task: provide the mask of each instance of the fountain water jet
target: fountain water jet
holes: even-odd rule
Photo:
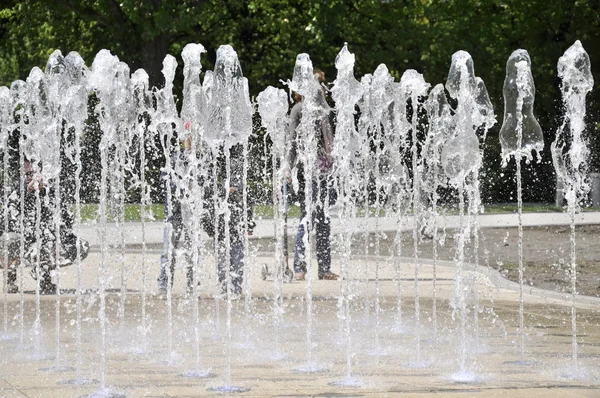
[[[140,331],[140,341],[138,351],[142,353],[147,352],[147,336],[149,332],[147,310],[147,294],[146,285],[148,269],[147,268],[147,262],[148,250],[146,242],[146,221],[148,218],[148,206],[150,201],[147,181],[146,176],[146,147],[148,139],[148,119],[151,113],[150,94],[148,89],[149,83],[149,76],[143,69],[137,69],[131,77],[134,102],[137,110],[136,120],[137,124],[134,128],[134,134],[136,134],[138,142],[139,166],[140,173],[138,178],[134,173],[133,177],[135,185],[139,184],[141,193],[140,198],[140,217],[142,245],[142,263],[141,267],[142,273],[141,279],[142,285],[140,314],[141,322],[139,327]]]
[[[10,96],[10,90],[6,87],[0,87],[0,149],[3,154],[3,170],[8,170],[9,150],[9,145],[8,143],[10,131],[12,112],[12,100]],[[3,318],[3,333],[0,339],[3,340],[11,339],[8,330],[8,272],[3,272],[3,289],[4,295]],[[1,225],[7,226],[9,221],[9,205],[8,207],[10,193],[9,176],[7,172],[3,172],[3,203],[6,204],[3,208]],[[3,257],[0,261],[6,265],[6,270],[10,266],[16,266],[16,264],[9,264],[9,248],[12,242],[11,235],[7,233],[3,235],[2,244]]]
[[[437,249],[439,244],[438,239],[438,203],[439,199],[438,190],[442,184],[440,180],[443,170],[441,159],[443,146],[448,136],[448,132],[454,130],[452,123],[453,121],[451,113],[442,84],[438,84],[431,91],[425,106],[429,120],[428,134],[423,145],[424,147],[422,151],[426,170],[425,174],[428,178],[424,182],[424,190],[428,193],[428,198],[431,204],[431,216],[433,225],[431,227],[432,249],[432,282],[433,286],[432,299],[432,324],[435,342],[438,334],[437,319],[437,262],[438,258]]]
[[[472,58],[466,51],[458,51],[452,55],[452,62],[448,76],[446,87],[451,97],[458,101],[455,113],[454,130],[444,146],[442,153],[442,161],[444,170],[452,185],[458,190],[460,224],[455,236],[456,244],[455,264],[456,262],[455,294],[453,304],[453,317],[456,310],[459,314],[461,343],[459,359],[459,375],[470,374],[467,364],[467,301],[468,279],[465,273],[465,246],[471,232],[471,225],[465,222],[465,193],[472,192],[471,185],[482,163],[482,156],[479,146],[479,142],[475,133],[474,116],[476,85]]]
[[[571,289],[572,360],[573,372],[578,373],[578,355],[576,314],[575,298],[577,294],[577,273],[576,248],[575,214],[580,211],[580,203],[587,197],[590,187],[586,180],[587,164],[589,150],[583,137],[586,95],[592,90],[594,81],[592,75],[589,57],[578,39],[564,54],[558,61],[558,75],[562,80],[561,89],[564,107],[566,111],[563,122],[556,134],[556,138],[551,147],[551,151],[558,181],[562,184],[571,222],[570,227],[570,267]]]
[[[374,243],[375,269],[375,299],[374,306],[376,343],[371,355],[382,355],[384,351],[380,345],[381,323],[381,301],[380,278],[380,246],[381,234],[379,222],[381,207],[381,160],[383,153],[382,143],[383,137],[382,125],[385,112],[392,100],[390,86],[393,79],[385,65],[381,64],[375,70],[369,86],[369,95],[368,110],[363,106],[359,107],[367,119],[362,127],[366,129],[365,133],[370,138],[371,144],[374,148],[373,159],[367,170],[370,174],[365,174],[365,217],[371,217],[371,212],[369,206],[370,202],[369,187],[373,180],[375,198],[373,219],[375,219]],[[368,283],[369,266],[367,262],[366,274]],[[367,295],[370,295],[369,288],[367,283]]]
[[[204,378],[213,376],[208,369],[203,369],[201,363],[201,328],[199,302],[199,285],[200,263],[205,257],[203,236],[200,232],[202,218],[207,216],[204,204],[204,183],[208,180],[208,176],[201,166],[207,161],[201,152],[201,145],[204,127],[201,122],[207,109],[205,95],[199,77],[201,70],[201,54],[206,52],[202,44],[190,43],[182,50],[182,57],[184,61],[184,101],[182,105],[181,114],[187,134],[183,137],[189,148],[184,148],[187,164],[184,165],[182,190],[189,186],[190,195],[182,195],[182,213],[186,211],[184,222],[191,241],[192,262],[191,295],[193,302],[194,337],[195,365],[194,370],[185,374],[186,376]],[[199,212],[197,216],[193,216],[193,210]]]
[[[336,104],[337,120],[336,136],[334,140],[332,154],[336,163],[335,171],[339,179],[337,188],[343,201],[339,217],[356,217],[356,200],[347,194],[360,188],[356,181],[354,172],[358,175],[360,145],[356,146],[355,140],[359,139],[354,122],[356,111],[356,105],[363,93],[362,86],[354,77],[354,70],[355,58],[345,45],[336,57],[335,65],[338,72],[332,92],[332,96]],[[353,232],[350,228],[340,236],[340,250],[342,257],[340,268],[340,295],[338,300],[339,316],[342,320],[341,325],[342,333],[346,347],[346,360],[345,379],[338,381],[339,385],[355,385],[359,382],[352,377],[352,342],[351,338],[352,318],[351,300],[352,301],[354,279],[350,275],[350,258],[352,250],[352,240]]]
[[[282,291],[284,276],[288,270],[287,245],[287,239],[283,238],[288,234],[282,230],[287,227],[287,182],[282,182],[283,176],[274,171],[272,180],[273,188],[274,221],[275,251],[275,256],[273,296],[273,324],[275,345],[274,354],[275,358],[284,357],[280,350],[280,335],[283,312],[284,314]],[[272,166],[274,170],[285,161],[286,146],[285,139],[285,131],[288,121],[286,117],[288,106],[287,96],[284,90],[269,86],[257,96],[258,109],[262,122],[272,142]]]
[[[191,46],[192,51],[184,55],[184,92],[182,110],[178,114],[172,88],[174,69],[172,59],[168,58],[165,76],[166,86],[161,90],[153,88],[154,99],[147,85],[147,77],[143,71],[138,71],[128,80],[129,70],[108,54],[99,55],[99,60],[104,57],[107,63],[103,74],[101,64],[94,63],[90,76],[89,90],[94,91],[101,103],[96,109],[104,136],[100,152],[103,168],[100,183],[100,244],[96,260],[100,265],[100,276],[98,280],[94,268],[83,268],[78,264],[77,294],[72,300],[76,301],[77,313],[73,318],[61,308],[71,308],[69,294],[62,294],[58,299],[62,305],[53,320],[45,316],[49,301],[37,295],[38,308],[21,304],[21,314],[15,313],[15,325],[21,319],[19,327],[24,335],[24,324],[37,315],[39,319],[39,330],[50,330],[61,325],[67,330],[70,325],[75,326],[74,335],[78,341],[71,350],[63,341],[68,341],[70,334],[60,329],[60,350],[54,358],[56,363],[69,359],[69,355],[77,355],[77,362],[87,355],[99,359],[96,364],[77,364],[77,384],[84,384],[81,374],[99,369],[102,376],[102,389],[96,396],[113,394],[106,386],[106,379],[128,385],[125,381],[134,370],[145,373],[144,389],[155,380],[156,373],[170,374],[173,366],[180,365],[175,359],[185,361],[194,370],[184,375],[197,379],[207,375],[201,365],[207,363],[222,371],[227,381],[224,386],[210,389],[215,391],[236,392],[247,387],[231,387],[231,371],[239,366],[241,380],[257,392],[256,376],[245,378],[244,370],[267,365],[255,363],[261,356],[247,351],[271,350],[275,344],[278,352],[302,352],[308,350],[308,366],[299,369],[301,373],[315,373],[322,369],[315,365],[315,347],[319,347],[319,355],[325,356],[325,364],[334,368],[340,364],[346,365],[340,381],[326,384],[338,387],[351,388],[359,386],[384,386],[377,381],[372,385],[373,374],[390,365],[388,360],[406,363],[416,353],[417,360],[428,355],[435,359],[427,371],[427,379],[437,370],[445,371],[456,351],[451,331],[457,326],[451,315],[458,315],[462,335],[461,350],[461,369],[451,377],[453,381],[463,384],[477,384],[483,388],[490,378],[480,377],[467,363],[467,354],[474,356],[482,371],[492,362],[467,346],[470,325],[467,316],[470,304],[474,302],[473,337],[479,339],[479,323],[483,324],[486,320],[477,318],[481,294],[496,290],[472,277],[479,270],[466,263],[467,242],[475,245],[475,263],[477,263],[478,214],[481,210],[477,173],[481,161],[482,149],[476,133],[484,133],[491,123],[493,111],[483,92],[483,82],[473,75],[471,57],[459,54],[449,76],[448,91],[457,102],[456,110],[449,109],[442,86],[434,88],[427,99],[416,92],[426,85],[413,71],[398,83],[389,78],[389,72],[363,78],[363,85],[354,79],[352,69],[354,61],[345,47],[340,53],[338,77],[332,90],[337,112],[337,134],[334,142],[335,166],[334,173],[341,205],[333,227],[342,224],[337,241],[342,279],[339,284],[309,283],[305,303],[300,303],[304,285],[294,284],[282,285],[279,274],[273,284],[259,284],[255,292],[249,283],[244,288],[245,300],[244,310],[227,300],[227,322],[222,341],[215,343],[208,335],[213,324],[216,332],[222,332],[217,315],[213,314],[202,292],[214,288],[211,282],[197,286],[201,274],[207,279],[215,275],[210,255],[205,255],[211,244],[200,231],[201,219],[207,212],[204,206],[204,188],[228,186],[220,183],[210,167],[220,152],[220,146],[231,147],[241,144],[243,158],[247,157],[245,146],[252,130],[251,122],[252,108],[247,95],[247,85],[236,62],[205,73],[204,84],[200,85],[200,47]],[[123,177],[132,178],[136,171],[132,166],[135,157],[139,155],[139,176],[135,176],[135,187],[140,187],[142,208],[149,207],[148,189],[151,181],[145,173],[148,162],[144,155],[158,134],[163,139],[163,155],[179,150],[175,141],[189,134],[194,144],[188,168],[183,164],[177,164],[169,171],[175,178],[175,184],[180,191],[189,189],[190,197],[184,200],[185,206],[190,208],[190,215],[186,216],[186,230],[193,230],[191,251],[179,250],[175,255],[191,254],[194,270],[193,293],[180,295],[176,285],[171,293],[171,302],[166,305],[151,296],[146,302],[146,295],[153,292],[145,286],[147,272],[145,258],[152,250],[146,228],[153,228],[155,223],[147,223],[149,217],[142,215],[142,234],[141,243],[142,285],[141,294],[127,290],[127,285],[135,283],[134,275],[140,269],[134,266],[123,273],[122,258],[116,257],[115,268],[108,254],[121,252],[139,261],[134,252],[123,252],[122,213],[116,213],[118,222],[112,225],[110,209],[123,210],[123,199],[121,195]],[[415,197],[424,197],[423,192],[411,192],[411,187],[418,185],[432,198],[432,222],[434,237],[437,225],[436,194],[439,186],[444,185],[446,179],[439,168],[440,163],[458,190],[461,216],[459,220],[461,229],[457,235],[456,261],[452,270],[461,271],[463,279],[445,276],[447,282],[436,283],[437,271],[451,274],[446,263],[436,260],[438,238],[433,241],[434,267],[419,251],[426,247],[417,240],[416,251],[417,259],[404,260],[399,258],[402,249],[401,232],[415,233],[410,214],[420,215],[424,207]],[[42,126],[49,127],[55,125],[60,113],[50,117],[39,111],[63,102],[54,99],[47,103],[40,100],[39,89],[35,84],[35,71],[29,83],[31,101],[36,102],[33,107],[26,98],[23,113],[32,121],[27,123],[8,119],[9,129],[18,128],[21,134],[27,133],[27,137],[20,137],[21,158],[41,159],[50,166],[38,170],[55,185],[57,180],[54,176],[58,169],[53,169],[56,152],[55,147],[46,144],[47,154],[32,144],[36,138],[44,142],[57,135],[35,130]],[[122,332],[130,325],[127,315],[140,310],[126,311],[139,303],[141,298],[141,318],[134,318],[136,328],[141,322],[139,337],[144,342],[143,351],[147,353],[157,352],[164,353],[164,345],[167,344],[168,370],[148,371],[144,368],[144,357],[137,357],[131,362],[118,357],[112,348],[123,342]],[[275,89],[268,106],[259,98],[259,111],[275,146],[273,153],[275,166],[284,152],[280,140],[287,118],[286,112],[289,105],[283,91]],[[402,282],[407,279],[405,264],[416,263],[415,275],[407,275],[415,285],[414,315],[410,314],[406,319],[414,320],[416,327],[413,334],[387,333],[387,315],[397,313],[395,323],[403,330],[402,307],[412,305],[408,300],[402,301]],[[70,105],[78,107],[78,116],[61,116],[72,127],[75,146],[67,149],[72,156],[81,158],[81,142],[77,143],[77,130],[82,129],[88,88],[84,88],[87,72],[81,64],[82,82],[68,86],[76,92]],[[297,87],[308,96],[307,108],[313,100],[313,108],[307,110],[312,122],[328,110],[317,95],[309,96],[321,91],[306,63],[306,88],[304,79],[296,79]],[[374,277],[375,287],[373,322],[360,325],[352,320],[363,301],[371,292],[358,290],[358,278],[368,280]],[[410,181],[405,160],[416,161],[410,156],[409,134],[422,131],[426,137],[423,143],[420,135],[411,141],[417,148],[417,167],[413,165],[413,173],[420,173],[419,180]],[[358,264],[364,260],[355,256],[359,246],[362,250],[364,242],[359,242],[363,232],[368,239],[366,251],[372,243],[371,256],[363,261],[375,265],[375,270],[359,269]],[[270,377],[278,383],[285,383],[285,372],[289,370],[288,362],[279,362],[268,370]],[[595,367],[594,356],[577,356],[577,348],[588,353],[589,346],[577,346],[577,329],[572,328],[574,358]],[[395,246],[389,250],[393,258],[385,259],[386,243],[378,233],[374,236],[371,232],[396,233]],[[215,190],[217,217],[225,217],[233,210],[222,197],[218,197]],[[282,329],[283,310],[289,319],[298,314],[306,319],[305,324]],[[237,326],[252,350],[241,351],[233,342]],[[5,295],[5,318],[5,329],[11,330],[10,312],[14,311],[10,295]],[[273,202],[281,210],[280,176],[273,176],[274,195]],[[223,181],[231,180],[238,176],[245,181],[248,167],[242,165],[238,171],[229,170]],[[307,134],[314,127],[308,122],[300,138],[303,148],[315,148]],[[282,255],[280,239],[281,224],[275,230],[278,241],[274,255],[275,264],[280,264]],[[500,384],[510,379],[511,370],[503,368],[493,378]],[[364,232],[359,229],[364,224],[357,222],[357,206],[361,203],[365,203]],[[375,214],[369,214],[366,197],[369,193],[377,197]],[[88,300],[88,309],[97,307],[96,297],[100,297],[100,308],[97,316],[87,316],[84,300]],[[372,359],[362,353],[372,352],[373,348],[381,348],[388,356]],[[378,144],[375,152],[369,148],[366,128],[375,133],[373,142]],[[433,270],[434,290],[432,296],[428,285],[419,282],[426,281],[429,270]],[[579,122],[574,122],[576,116],[570,114],[562,133],[566,133]],[[435,345],[421,345],[420,340],[433,332]],[[42,352],[45,334],[40,334],[37,341],[34,333],[32,342],[39,345],[38,352]],[[355,110],[359,102],[364,115],[357,128]],[[116,228],[115,238],[121,242],[113,248],[108,226]],[[237,276],[226,271],[227,284],[226,293],[231,296],[230,281]],[[11,88],[11,105],[19,103],[17,83],[14,92]],[[427,317],[428,311],[421,301],[426,303],[430,297],[433,303],[430,320]],[[323,378],[311,377],[309,388],[315,389]],[[11,361],[11,352],[3,347],[0,363],[7,358]],[[424,116],[421,107],[426,107],[429,126],[419,124]],[[207,387],[200,381],[188,379],[191,387]],[[253,275],[252,265],[244,268],[244,276],[249,278]],[[541,343],[549,340],[548,334],[540,332],[538,337]],[[500,355],[488,354],[494,361],[507,354],[506,348]],[[161,385],[165,394],[172,389],[162,381],[155,383]],[[496,347],[503,348],[505,335],[492,335],[490,341],[497,336],[503,341]],[[572,294],[573,307],[581,305],[577,296]],[[452,282],[456,283],[454,298],[448,287]],[[199,169],[201,184],[191,170]],[[214,304],[217,309],[224,303],[217,297]],[[117,289],[110,289],[116,284],[121,295],[110,296]],[[406,115],[409,102],[413,106],[412,115]],[[60,274],[60,282],[68,286],[69,280],[65,278]],[[550,319],[558,318],[548,311],[543,317]],[[260,238],[250,243],[256,248],[260,247]],[[89,289],[87,296],[84,287],[99,286],[99,290]],[[339,319],[331,323],[331,316],[337,311]],[[304,160],[314,159],[310,153],[303,153]],[[302,330],[306,330],[306,346],[302,341]],[[215,245],[215,260],[222,256]],[[561,147],[562,140],[556,147],[568,151],[569,145]],[[337,349],[339,340],[343,340],[344,349]],[[84,280],[88,271],[94,282]],[[576,322],[576,312],[572,310],[572,323]],[[406,204],[409,197],[413,197],[413,206]],[[340,333],[331,333],[338,323]],[[172,354],[179,350],[183,352],[179,357]],[[367,178],[373,182],[366,190]],[[79,197],[76,201],[76,209],[81,206]],[[567,165],[572,161],[565,158],[562,163]],[[249,333],[247,327],[256,330],[255,334]],[[294,330],[286,336],[282,330]],[[415,85],[406,84],[414,77]],[[305,227],[310,226],[311,219],[305,221]],[[434,327],[429,330],[424,326],[428,323]],[[38,226],[38,237],[44,230]],[[5,126],[0,124],[0,132],[5,131]],[[232,165],[226,161],[226,167],[233,169]],[[27,113],[36,109],[31,118]],[[8,213],[4,210],[1,217],[5,218]],[[262,302],[268,302],[267,312]],[[449,304],[454,310],[445,311]],[[583,108],[586,104],[579,103],[578,108]],[[374,185],[377,192],[369,192]],[[49,220],[55,224],[54,214]],[[125,372],[111,372],[114,368]],[[415,369],[415,377],[422,372]],[[61,178],[60,185],[68,184]],[[272,305],[270,300],[262,299],[274,297]],[[339,306],[331,305],[336,299]],[[78,168],[82,166],[80,161],[76,161]],[[164,364],[154,362],[154,367]],[[3,97],[0,90],[0,106]],[[418,228],[417,239],[422,232]],[[447,132],[452,134],[447,137],[443,135]],[[384,198],[389,200],[384,207]],[[313,288],[316,298],[313,303]],[[191,122],[187,130],[186,121]],[[30,348],[21,346],[22,351]],[[413,344],[415,336],[418,344]],[[6,369],[11,375],[12,369]]]
[[[245,212],[241,220],[243,225],[236,225],[237,231],[235,236],[231,236],[232,211],[237,211],[229,203],[230,195],[240,195],[236,190],[241,188],[245,191],[246,187],[241,185],[245,181],[241,180],[246,172],[245,160],[241,171],[239,165],[235,165],[232,174],[232,152],[241,145],[243,149],[242,156],[247,152],[245,143],[252,131],[252,109],[249,99],[247,79],[243,77],[241,67],[236,53],[230,45],[223,45],[217,51],[217,56],[211,88],[211,98],[208,104],[209,114],[208,122],[205,128],[205,135],[208,139],[215,159],[222,146],[225,158],[225,178],[222,184],[224,191],[224,197],[218,206],[218,210],[215,214],[215,220],[219,220],[220,215],[223,214],[224,244],[224,250],[216,249],[220,256],[216,262],[225,260],[221,270],[225,275],[224,281],[225,295],[227,300],[225,352],[227,359],[226,365],[225,386],[211,389],[213,391],[236,392],[248,391],[248,387],[240,387],[231,385],[231,362],[232,358],[231,347],[232,343],[231,326],[232,298],[234,286],[233,276],[239,280],[239,273],[246,271],[246,259],[242,269],[231,270],[232,256],[247,256],[238,252],[232,253],[233,244],[239,249],[240,241],[233,241],[241,235],[245,241],[247,237],[247,221]],[[243,191],[242,213],[247,209],[246,194]],[[216,229],[215,238],[220,241],[218,236],[221,232]],[[247,252],[247,245],[241,249]],[[239,162],[239,155],[234,161]],[[236,291],[241,286],[235,285]],[[218,183],[215,177],[214,186]],[[220,247],[221,242],[214,245]],[[219,173],[215,169],[215,176]],[[239,295],[240,291],[234,292]]]
[[[407,70],[402,76],[400,83],[401,89],[405,91],[407,100],[410,97],[412,110],[411,121],[411,128],[412,142],[410,151],[412,163],[412,206],[414,221],[412,234],[413,238],[413,253],[415,272],[414,276],[415,306],[415,329],[416,357],[412,367],[424,367],[425,365],[421,358],[421,347],[420,304],[419,273],[421,265],[421,261],[419,255],[419,245],[421,238],[421,231],[419,223],[423,216],[423,206],[421,194],[422,188],[422,171],[423,165],[422,156],[419,156],[419,140],[418,138],[420,125],[418,114],[421,102],[429,89],[430,84],[425,82],[423,76],[414,70]]]
[[[506,166],[511,156],[515,158],[516,166],[518,216],[519,220],[518,226],[519,240],[518,244],[519,268],[520,304],[519,314],[520,360],[522,364],[531,364],[525,361],[525,342],[523,292],[523,243],[521,161],[524,157],[528,164],[533,158],[532,151],[536,151],[539,163],[540,159],[540,153],[544,145],[542,130],[533,114],[533,106],[535,95],[535,88],[531,71],[531,61],[528,52],[520,49],[513,52],[509,58],[506,67],[506,76],[503,89],[505,106],[503,126],[500,131],[500,142],[502,146],[502,166]]]
[[[99,288],[99,295],[100,301],[98,318],[100,323],[101,340],[99,349],[100,353],[100,394],[112,394],[106,385],[106,362],[108,323],[106,311],[106,289],[109,282],[108,271],[108,206],[109,194],[108,190],[109,184],[109,155],[118,136],[118,123],[114,122],[119,120],[120,107],[125,99],[118,96],[119,86],[129,78],[129,69],[124,63],[120,63],[117,57],[112,55],[109,51],[103,50],[98,53],[92,65],[89,84],[95,89],[100,101],[96,108],[100,124],[104,132],[100,145],[100,152],[102,169],[101,173],[99,207],[99,226],[100,244],[102,256],[100,265]]]
[[[312,291],[313,279],[313,270],[312,249],[308,234],[313,228],[312,214],[315,206],[312,198],[321,198],[319,183],[315,186],[312,182],[317,176],[317,139],[314,131],[317,121],[329,115],[329,107],[325,100],[322,90],[317,78],[313,73],[313,66],[308,54],[299,54],[296,59],[292,80],[288,84],[290,90],[296,92],[303,97],[302,104],[302,116],[299,124],[296,128],[297,136],[297,150],[298,162],[304,166],[305,196],[304,201],[305,215],[301,221],[304,232],[302,237],[305,249],[304,260],[306,264],[306,356],[306,365],[297,369],[298,372],[306,373],[319,372],[324,370],[314,362],[313,353],[313,295]],[[300,189],[297,174],[293,174],[292,179],[292,184],[296,193]]]

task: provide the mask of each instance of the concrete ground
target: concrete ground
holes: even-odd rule
[[[171,397],[235,395],[256,397],[279,396],[441,396],[526,397],[535,396],[600,397],[600,299],[527,287],[523,291],[523,327],[520,331],[520,287],[490,268],[414,257],[395,260],[388,255],[375,258],[373,246],[369,256],[335,254],[333,272],[349,274],[344,281],[316,281],[316,269],[310,281],[279,284],[270,277],[260,278],[263,264],[273,271],[275,262],[269,239],[274,230],[270,221],[260,221],[250,245],[245,294],[238,300],[215,299],[215,266],[209,247],[199,266],[198,300],[185,293],[184,271],[177,268],[171,296],[159,295],[156,284],[163,226],[158,222],[144,225],[145,248],[140,224],[127,224],[123,231],[112,226],[109,232],[111,246],[125,240],[125,247],[101,251],[94,225],[86,225],[79,233],[91,242],[94,250],[83,263],[60,270],[61,295],[36,296],[34,281],[24,274],[21,294],[2,294],[3,317],[0,332],[0,397],[71,397],[94,396]],[[566,225],[559,215],[525,219],[526,225]],[[515,217],[481,217],[481,224],[487,226],[514,226]],[[600,224],[599,213],[586,213],[577,223]],[[395,231],[395,223],[380,219],[380,230]],[[362,230],[373,230],[373,226],[356,222],[344,224]],[[281,303],[273,298],[278,288],[282,293]],[[360,253],[360,239],[351,249]],[[458,223],[457,218],[447,218],[446,223]],[[334,221],[334,229],[344,227]]]

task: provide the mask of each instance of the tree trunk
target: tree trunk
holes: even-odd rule
[[[162,63],[168,51],[169,46],[169,42],[166,36],[160,35],[144,42],[141,62],[140,66],[148,73],[150,85],[160,87],[164,86],[164,80],[162,74]]]

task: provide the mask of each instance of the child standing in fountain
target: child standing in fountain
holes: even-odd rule
[[[229,186],[226,188],[227,174],[225,156],[223,148],[219,151],[219,155],[213,163],[217,171],[212,173],[215,179],[218,192],[214,196],[208,186],[207,188],[209,207],[209,217],[203,219],[205,231],[212,237],[216,237],[218,276],[221,294],[226,294],[227,271],[230,275],[231,291],[236,298],[242,294],[242,286],[244,274],[245,250],[245,243],[244,228],[248,234],[252,235],[255,224],[253,220],[253,209],[250,197],[247,198],[246,229],[243,224],[244,220],[243,190],[245,189],[243,175],[243,145],[237,144],[229,148],[230,165]],[[227,223],[223,213],[226,189],[228,192],[226,206],[229,212],[229,219]],[[226,231],[229,231],[229,264],[227,264],[227,252]],[[215,218],[215,209],[219,215]]]
[[[17,280],[17,270],[20,260],[20,240],[18,215],[20,210],[19,199],[20,192],[19,185],[18,146],[17,142],[19,138],[17,134],[11,134],[8,143],[8,151],[3,154],[3,156],[8,156],[8,170],[2,170],[3,177],[0,181],[2,187],[2,191],[6,193],[7,202],[0,205],[1,214],[0,219],[0,238],[2,242],[0,244],[0,264],[4,269],[6,281],[6,293],[18,293]],[[3,185],[8,182],[8,186]]]
[[[178,148],[174,148],[170,161],[173,172],[170,178],[166,171],[162,171],[161,176],[164,192],[164,207],[165,221],[163,231],[163,248],[160,260],[160,273],[158,279],[158,286],[161,293],[166,293],[170,282],[170,287],[173,286],[178,250],[183,247],[187,264],[186,280],[188,294],[193,290],[193,268],[191,258],[191,244],[190,235],[184,225],[182,202],[185,196],[189,195],[184,178],[190,174],[185,172],[189,166],[188,156],[191,156],[191,135],[181,140]],[[189,130],[190,122],[186,122],[185,129]],[[169,274],[167,274],[167,265],[170,261]]]
[[[54,181],[44,181],[41,174],[42,168],[41,164],[26,160],[24,165],[23,210],[23,230],[19,232],[20,204],[21,189],[13,187],[8,204],[9,210],[8,225],[2,226],[3,232],[9,233],[8,248],[7,293],[18,293],[18,288],[16,283],[20,252],[21,239],[23,243],[23,259],[25,267],[30,267],[30,274],[35,279],[39,279],[39,289],[41,294],[56,294],[57,286],[52,280],[52,273],[56,268],[70,265],[79,257],[81,261],[86,258],[89,250],[88,242],[77,237],[73,232],[73,217],[68,207],[71,188],[70,180],[65,176],[61,177],[62,184],[58,193],[54,188]],[[59,235],[60,239],[59,258],[56,258],[56,227],[54,217],[54,210],[59,212]],[[56,210],[57,195],[61,196],[61,207]],[[64,164],[63,171],[66,176],[69,172]],[[39,199],[39,211],[36,209]]]
[[[166,294],[169,278],[172,287],[176,265],[178,250],[183,248],[187,265],[186,281],[188,294],[193,291],[192,233],[186,227],[189,217],[196,217],[197,213],[188,208],[186,204],[190,194],[191,178],[196,178],[204,193],[202,203],[204,210],[201,222],[206,233],[214,239],[216,234],[218,277],[224,292],[227,268],[226,263],[227,250],[225,231],[225,218],[220,210],[225,199],[225,188],[226,176],[224,156],[219,156],[216,161],[216,174],[211,170],[215,167],[211,164],[205,164],[201,167],[206,167],[206,175],[190,170],[191,159],[188,157],[193,156],[191,137],[188,136],[185,140],[181,140],[179,150],[175,150],[171,159],[171,166],[174,171],[170,181],[165,171],[161,175],[165,191],[164,201],[165,219],[160,274],[158,278],[159,290]],[[242,290],[244,255],[244,238],[242,225],[243,217],[243,145],[234,145],[230,151],[230,161],[231,165],[227,206],[229,210],[229,221],[228,226],[230,243],[229,248],[230,262],[229,266],[233,293],[240,296]],[[212,173],[217,180],[218,191],[215,197],[212,192],[213,184],[204,180]],[[252,207],[249,203],[247,216],[248,224],[247,230],[251,235],[254,224],[252,220]],[[215,217],[215,201],[218,202],[216,207],[220,217]],[[170,185],[170,207],[167,186]],[[170,268],[166,268],[170,254]],[[189,129],[189,122],[185,123],[184,128]]]
[[[316,244],[318,268],[318,278],[324,280],[337,280],[338,275],[330,271],[331,265],[331,248],[330,244],[331,222],[329,215],[325,210],[326,204],[333,204],[335,200],[335,194],[331,186],[330,176],[333,163],[332,155],[333,141],[333,124],[330,117],[330,112],[323,112],[324,116],[317,119],[314,128],[315,138],[317,142],[317,157],[316,174],[312,181],[312,201],[316,203],[312,216],[316,231]],[[286,137],[288,152],[282,171],[287,181],[291,180],[291,168],[297,167],[298,189],[297,196],[300,203],[301,213],[295,244],[294,267],[295,276],[296,280],[305,280],[305,275],[307,268],[307,260],[305,256],[304,234],[307,232],[302,221],[307,215],[305,204],[305,193],[306,183],[303,166],[298,160],[297,129],[301,122],[302,117],[303,97],[297,93],[294,93],[295,104],[292,108],[290,114],[290,121]],[[314,69],[314,75],[322,86],[325,82],[325,73],[318,69]],[[322,106],[328,108],[324,87],[319,93]]]

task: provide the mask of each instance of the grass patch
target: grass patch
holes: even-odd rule
[[[558,212],[560,213],[568,211],[566,207],[560,207],[553,204],[533,203],[523,203],[523,212],[532,213],[545,213]],[[505,204],[485,204],[485,213],[515,213],[519,210],[517,204],[511,203]],[[582,212],[595,212],[600,211],[600,207],[593,207],[582,207]]]
[[[274,209],[272,205],[254,205],[254,214],[255,218],[266,219],[272,219],[274,216]],[[300,217],[301,212],[300,211],[300,206],[294,205],[288,205],[288,218],[295,218]]]
[[[99,204],[81,204],[81,218],[83,222],[87,222],[97,220],[99,217]],[[164,208],[163,204],[152,204],[146,207],[146,221],[162,221],[164,218]],[[124,217],[125,221],[141,221],[141,204],[125,204],[124,211]],[[107,218],[110,222],[115,220],[115,215],[110,213],[110,208],[107,212]]]
[[[548,204],[523,204],[523,213],[540,213],[565,212],[567,209]],[[485,205],[485,214],[504,213],[516,213],[518,209],[516,204],[489,204]],[[162,221],[164,218],[164,207],[162,203],[148,205],[145,212],[147,212],[146,221]],[[82,221],[87,222],[99,219],[98,208],[98,204],[82,204],[81,209]],[[141,221],[141,204],[125,204],[125,221],[130,221],[137,222]],[[274,210],[272,205],[254,205],[254,214],[256,219],[272,219],[274,215]],[[288,205],[288,218],[296,218],[300,217],[300,206],[296,205]],[[447,207],[441,206],[439,210],[443,213],[450,215],[458,214],[458,209],[451,207]],[[358,208],[356,213],[357,217],[365,217],[367,209],[363,208]],[[369,207],[368,211],[370,216],[375,216],[376,210],[374,207]],[[581,209],[584,211],[600,211],[600,208],[594,207]],[[107,217],[109,221],[114,221],[115,218],[109,210]],[[379,211],[379,216],[385,216],[386,212],[382,207]]]
[[[254,208],[254,214],[256,218],[267,219],[271,219],[274,217],[274,213],[273,206],[269,205],[255,205]],[[288,205],[288,218],[299,218],[301,214],[300,207],[299,205]],[[356,211],[356,217],[365,217],[367,211],[363,208],[358,208]],[[369,216],[376,216],[376,208],[369,208]],[[384,217],[385,213],[385,209],[379,209],[379,215]]]
[[[527,203],[523,205],[522,210],[523,212],[534,213],[564,212],[564,209],[550,204]],[[485,205],[485,213],[515,213],[519,210],[517,204],[510,203],[508,204],[489,204]]]

